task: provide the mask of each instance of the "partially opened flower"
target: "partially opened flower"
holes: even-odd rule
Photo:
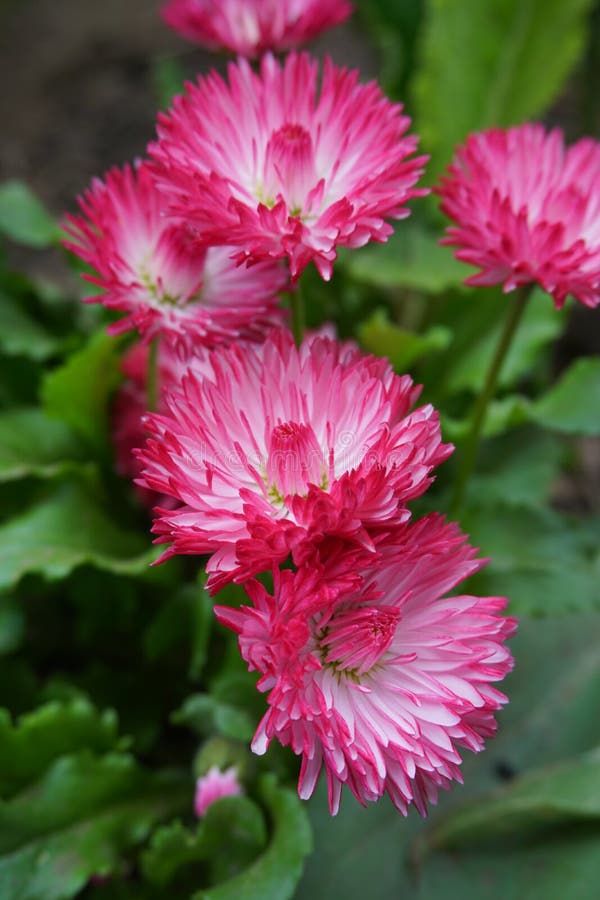
[[[297,571],[274,572],[274,592],[272,596],[256,581],[246,587],[254,605],[237,609],[220,606],[216,610],[219,620],[239,633],[240,650],[250,669],[260,673],[259,689],[268,693],[268,707],[251,745],[256,753],[263,754],[273,738],[302,756],[298,793],[304,800],[312,795],[322,768],[327,778],[331,813],[337,813],[344,784],[363,805],[387,794],[404,815],[412,802],[423,815],[429,802],[436,803],[438,789],[448,789],[452,781],[460,781],[461,747],[477,752],[496,729],[494,714],[507,700],[493,685],[510,671],[513,657],[503,643],[515,631],[516,620],[499,615],[507,602],[504,598],[444,595],[482,565],[457,528],[434,515],[397,529],[390,537],[378,542],[378,560],[357,567],[356,557],[348,559],[348,572],[362,575],[362,584],[341,585],[342,558],[335,556],[335,588],[331,590],[327,558],[322,559],[320,573],[313,563]]]
[[[170,113],[159,116],[158,141],[149,148],[157,161],[156,178],[171,212],[187,221],[190,232],[202,243],[231,243],[239,247],[238,262],[251,262],[288,256],[293,279],[313,260],[324,278],[330,279],[337,246],[358,247],[370,241],[386,241],[393,229],[386,220],[407,217],[406,201],[425,192],[414,187],[422,172],[425,157],[412,157],[418,138],[405,134],[411,121],[402,114],[402,107],[385,99],[376,83],[358,84],[358,73],[337,67],[326,59],[319,88],[319,63],[305,54],[291,54],[281,66],[271,54],[264,57],[257,75],[245,59],[229,66],[229,85],[214,71],[176,98]]]
[[[169,0],[161,12],[165,21],[185,38],[211,49],[222,49],[246,56],[257,56],[268,50],[284,51],[305,43],[325,30],[343,22],[352,12],[351,4],[345,0]]]
[[[387,361],[361,355],[357,350],[322,337],[307,339],[298,351],[288,331],[274,331],[261,346],[232,347],[211,351],[202,378],[192,371],[183,378],[181,390],[167,398],[168,414],[151,417],[148,424],[153,436],[140,455],[145,467],[141,485],[176,498],[184,505],[173,513],[161,509],[154,527],[160,541],[173,542],[165,554],[213,554],[207,566],[212,590],[233,579],[240,581],[292,555],[299,564],[325,535],[343,536],[372,550],[372,535],[408,518],[406,503],[422,493],[432,481],[431,470],[448,456],[452,448],[442,444],[437,412],[428,405],[409,412],[419,393],[408,376],[397,377]]]
[[[465,145],[457,150],[456,158],[438,187],[442,210],[457,224],[449,228],[445,243],[459,247],[456,257],[481,269],[466,282],[473,285],[503,284],[505,292],[530,283],[537,283],[554,298],[555,304],[560,309],[569,293],[590,308],[600,304],[600,143],[584,138],[567,149],[560,130],[547,131],[541,125],[528,124],[504,130],[497,129],[470,135]]]
[[[200,249],[192,243],[186,231],[163,215],[164,199],[156,189],[146,163],[134,168],[112,169],[103,180],[97,179],[79,201],[83,216],[67,216],[66,230],[71,238],[65,244],[98,273],[86,278],[105,292],[88,298],[89,302],[102,302],[106,307],[124,312],[126,316],[111,326],[109,332],[115,334],[136,328],[147,341],[162,334],[184,352],[200,345],[208,345],[240,337],[259,337],[277,318],[278,294],[285,286],[287,277],[282,267],[268,260],[250,269],[241,269],[231,258],[233,248],[224,246]]]
[[[201,818],[212,804],[218,800],[228,796],[240,796],[243,792],[237,776],[237,771],[235,767],[222,771],[215,765],[208,772],[197,780],[195,793],[194,808],[197,817]]]

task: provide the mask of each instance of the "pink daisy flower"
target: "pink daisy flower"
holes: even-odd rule
[[[163,7],[162,14],[165,22],[185,38],[211,49],[222,49],[245,56],[256,57],[269,50],[284,51],[309,41],[323,31],[343,22],[352,13],[352,5],[346,0],[171,0]]]
[[[548,132],[539,124],[527,124],[506,130],[496,129],[470,136],[460,149],[437,190],[442,199],[441,208],[457,225],[449,228],[444,243],[459,247],[455,257],[478,267],[481,271],[467,280],[470,285],[503,284],[506,293],[524,284],[537,283],[553,297],[556,307],[560,309],[569,293],[587,306],[594,307],[600,302],[600,144],[592,139],[583,139],[567,149],[560,129]]]
[[[212,766],[205,775],[198,778],[196,785],[194,808],[195,813],[198,818],[203,817],[210,806],[218,800],[228,796],[240,796],[243,792],[238,780],[236,767],[231,767],[223,772],[216,766]]]
[[[301,570],[275,572],[273,597],[257,581],[245,586],[254,606],[238,608],[216,607],[218,619],[238,633],[240,650],[250,669],[260,673],[259,689],[267,693],[268,709],[256,732],[251,748],[262,755],[274,738],[302,757],[298,794],[305,800],[312,795],[322,768],[326,774],[332,815],[339,810],[341,790],[345,784],[363,805],[387,794],[404,815],[412,802],[424,816],[428,802],[436,803],[439,788],[448,789],[453,781],[461,781],[461,747],[477,752],[496,729],[494,714],[507,700],[493,685],[510,671],[513,659],[503,642],[515,632],[516,620],[499,615],[507,601],[502,598],[443,595],[482,566],[456,527],[433,515],[401,528],[379,543],[377,561],[362,565],[363,583],[342,588],[338,573],[335,591],[329,587],[329,560],[325,559],[319,572],[313,563]],[[339,573],[344,561],[338,555],[333,564]],[[356,558],[348,561],[348,569],[357,572]]]
[[[387,361],[361,355],[357,350],[322,337],[307,339],[298,351],[288,331],[273,331],[262,346],[232,347],[211,351],[203,378],[192,371],[183,379],[181,392],[166,397],[168,414],[150,417],[148,425],[153,437],[139,454],[145,466],[141,485],[176,498],[184,505],[173,513],[160,509],[154,528],[160,542],[173,542],[162,558],[177,554],[213,554],[208,564],[209,585],[214,591],[230,580],[241,581],[291,555],[299,565],[325,535],[343,536],[373,550],[372,535],[409,517],[405,503],[423,493],[432,480],[431,470],[449,456],[452,447],[442,444],[438,414],[429,404],[409,412],[420,392],[408,376],[397,377]]]
[[[198,345],[210,345],[242,336],[251,338],[263,335],[265,328],[277,321],[278,293],[286,287],[287,276],[282,267],[271,261],[265,261],[251,269],[240,269],[231,258],[233,248],[224,246],[203,249],[193,246],[186,231],[163,215],[164,200],[155,188],[147,165],[112,169],[103,180],[95,179],[91,187],[78,201],[84,216],[67,216],[66,232],[71,236],[65,245],[93,268],[98,274],[83,276],[106,292],[86,299],[90,302],[101,302],[108,308],[125,312],[126,316],[111,326],[108,331],[115,335],[136,328],[147,342],[161,334],[184,352]]]
[[[326,59],[319,89],[319,64],[307,54],[292,53],[281,66],[271,54],[263,58],[257,75],[245,59],[229,66],[229,85],[214,71],[177,97],[169,114],[159,116],[158,141],[149,148],[157,162],[156,177],[172,213],[185,219],[192,233],[201,243],[230,243],[239,247],[237,261],[249,263],[288,256],[294,280],[312,259],[324,279],[330,279],[337,246],[359,247],[372,240],[385,242],[394,229],[384,220],[405,218],[409,213],[405,203],[427,191],[414,189],[426,157],[409,158],[417,146],[417,137],[405,134],[411,121],[402,114],[402,107],[385,99],[376,83],[358,84],[358,72],[341,69]]]

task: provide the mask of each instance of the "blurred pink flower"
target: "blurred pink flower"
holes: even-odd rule
[[[98,273],[83,276],[101,287],[105,293],[87,298],[89,302],[98,302],[127,314],[108,329],[114,335],[136,328],[147,342],[161,334],[184,353],[200,345],[210,345],[239,337],[258,338],[280,318],[277,294],[286,287],[287,276],[283,267],[272,261],[265,261],[251,269],[241,268],[231,259],[233,248],[224,246],[200,250],[190,239],[186,231],[163,215],[164,200],[155,188],[147,164],[110,170],[103,181],[98,178],[78,201],[84,216],[67,216],[66,230],[70,237],[64,244]]]
[[[169,0],[163,8],[162,13],[165,22],[185,38],[211,49],[222,49],[245,56],[257,56],[269,50],[278,51],[288,50],[310,40],[323,31],[343,22],[352,13],[352,5],[346,0]]]
[[[461,781],[459,748],[479,752],[496,727],[494,714],[507,700],[491,683],[501,680],[512,668],[512,657],[503,642],[515,632],[516,620],[499,615],[506,603],[504,598],[444,595],[483,565],[457,528],[433,514],[413,524],[403,525],[377,542],[378,556],[367,561],[334,553],[295,571],[275,571],[273,596],[256,580],[245,586],[254,605],[236,609],[220,606],[215,609],[220,621],[238,633],[241,653],[251,670],[260,672],[259,689],[267,693],[268,709],[257,729],[252,746],[255,753],[264,754],[273,737],[302,757],[298,794],[305,800],[313,794],[322,767],[327,778],[331,813],[337,812],[344,784],[364,806],[386,794],[404,815],[412,802],[424,816],[428,802],[436,803],[439,788],[448,789],[452,781]]]
[[[312,259],[325,280],[331,277],[337,246],[359,247],[372,240],[385,242],[393,230],[385,219],[403,219],[410,213],[405,202],[427,192],[416,188],[426,157],[409,158],[417,146],[417,137],[406,134],[411,120],[402,114],[402,107],[385,99],[376,83],[358,84],[358,72],[339,68],[327,58],[320,80],[319,63],[306,54],[291,53],[282,65],[270,54],[263,58],[257,75],[245,59],[229,66],[229,85],[215,71],[187,87],[185,94],[176,98],[170,113],[159,116],[158,142],[150,145],[150,154],[156,159],[155,174],[171,213],[186,221],[190,232],[200,243],[237,245],[237,261],[251,263],[288,256],[292,278],[296,279]]]
[[[166,396],[167,414],[149,417],[148,426],[153,435],[140,455],[145,470],[140,485],[177,498],[183,505],[174,512],[159,510],[154,528],[160,542],[173,542],[162,558],[177,554],[213,554],[207,565],[210,588],[214,591],[230,580],[242,581],[291,555],[299,565],[325,535],[338,535],[372,549],[372,535],[408,518],[407,502],[423,493],[431,482],[433,468],[447,458],[453,448],[442,444],[438,413],[429,405],[410,411],[420,392],[408,376],[396,376],[387,360],[362,355],[355,349],[321,337],[306,339],[298,351],[288,331],[274,331],[261,346],[235,346],[210,352],[202,378],[191,371],[183,379],[180,392]]]
[[[238,780],[236,767],[232,767],[222,772],[217,766],[213,766],[205,775],[198,778],[196,785],[194,808],[197,817],[201,818],[215,801],[228,796],[238,796],[244,792]]]
[[[457,246],[456,257],[481,269],[466,281],[472,285],[503,284],[506,292],[535,281],[554,298],[555,305],[560,309],[569,293],[590,308],[600,304],[600,144],[592,139],[583,139],[567,149],[560,129],[548,132],[539,124],[527,124],[505,130],[497,129],[471,135],[460,149],[437,190],[442,199],[441,208],[456,224],[450,227],[443,243]]]

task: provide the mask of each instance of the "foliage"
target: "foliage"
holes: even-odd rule
[[[542,291],[535,292],[501,374],[498,396],[489,409],[478,470],[469,485],[460,523],[491,562],[468,586],[473,591],[507,596],[522,624],[513,645],[517,665],[505,688],[511,702],[501,717],[500,734],[483,756],[464,759],[465,787],[443,797],[428,821],[402,820],[386,801],[364,810],[347,798],[337,819],[329,819],[322,785],[307,810],[295,794],[296,758],[277,748],[258,761],[248,747],[265,704],[237,651],[235,637],[215,623],[198,558],[154,566],[148,515],[128,483],[116,475],[110,436],[112,398],[119,382],[123,343],[107,336],[103,317],[82,309],[72,289],[42,283],[12,270],[5,247],[50,248],[60,242],[60,226],[25,185],[11,180],[0,189],[0,346],[0,900],[160,900],[166,896],[206,900],[276,900],[314,898],[455,897],[593,900],[600,875],[599,760],[600,620],[598,516],[552,505],[554,486],[580,470],[580,438],[600,436],[600,362],[594,357],[575,358],[558,373],[556,348],[574,310],[556,311]],[[364,0],[358,10],[381,57],[385,87],[409,103],[435,178],[469,130],[546,115],[581,55],[591,0],[429,0]],[[444,432],[462,454],[472,409],[502,327],[507,300],[498,290],[464,288],[469,269],[438,244],[440,222],[428,203],[386,243],[342,253],[331,286],[305,273],[309,325],[333,318],[341,334],[414,376],[441,412]],[[246,793],[218,801],[199,823],[193,817],[194,779],[211,765],[236,765]],[[155,85],[163,108],[184,79],[179,62],[164,57],[154,65]],[[451,459],[415,512],[446,509],[457,465]],[[245,594],[233,586],[224,601],[238,606]]]

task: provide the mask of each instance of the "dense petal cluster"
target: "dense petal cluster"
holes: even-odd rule
[[[203,817],[209,807],[218,800],[228,796],[239,796],[243,792],[237,776],[237,770],[234,766],[222,772],[217,766],[213,766],[208,772],[197,780],[194,804],[194,810],[198,818]]]
[[[218,619],[238,633],[240,650],[250,669],[260,673],[259,689],[268,693],[268,710],[259,725],[252,745],[255,752],[264,753],[273,737],[302,757],[299,790],[301,798],[311,797],[322,768],[327,778],[331,813],[338,811],[342,786],[346,785],[362,804],[379,799],[385,792],[404,815],[412,802],[425,815],[427,802],[436,803],[438,788],[447,789],[454,780],[461,781],[459,748],[479,751],[496,729],[494,714],[507,699],[493,685],[510,671],[513,659],[503,642],[515,631],[516,620],[498,615],[507,603],[503,598],[444,595],[481,566],[457,528],[435,515],[397,529],[392,537],[379,543],[376,561],[336,558],[334,568],[360,573],[360,583],[341,584],[339,577],[329,578],[329,564],[275,572],[273,596],[256,581],[246,587],[254,605],[235,609],[216,607]]]
[[[348,0],[170,0],[162,9],[163,20],[184,37],[210,49],[221,49],[245,56],[255,57],[269,50],[276,51],[288,50],[312,39],[323,31],[343,22],[352,13],[352,7]]]
[[[147,164],[110,170],[103,181],[97,178],[79,201],[83,216],[68,216],[66,227],[70,240],[65,244],[98,273],[86,278],[103,289],[103,294],[87,298],[128,314],[109,328],[113,335],[136,328],[146,341],[162,334],[184,352],[199,345],[210,345],[240,337],[260,337],[278,317],[278,294],[286,285],[287,276],[281,265],[267,260],[250,269],[240,268],[232,259],[233,248],[225,246],[200,249],[190,239],[186,230],[163,215],[164,200],[156,189]]]
[[[170,112],[159,117],[158,140],[149,150],[157,162],[155,174],[171,213],[186,221],[189,231],[200,243],[237,245],[239,263],[287,257],[294,280],[312,259],[324,278],[330,279],[337,246],[359,247],[372,240],[384,242],[393,231],[386,219],[402,219],[409,214],[406,201],[425,192],[414,187],[422,172],[425,157],[412,157],[418,138],[406,134],[411,120],[402,114],[402,107],[385,99],[376,83],[358,84],[358,72],[341,69],[326,59],[319,89],[319,63],[305,54],[291,53],[281,65],[271,54],[263,57],[258,75],[245,59],[229,66],[229,84],[214,71],[177,97]]]
[[[547,131],[541,125],[528,124],[506,130],[496,129],[471,135],[457,154],[438,190],[442,200],[442,209],[457,225],[449,228],[445,243],[459,247],[456,257],[478,267],[481,271],[467,280],[472,285],[503,284],[506,292],[529,283],[537,283],[554,298],[556,306],[560,308],[570,294],[589,307],[600,304],[600,144],[592,139],[583,139],[566,149],[560,130]]]
[[[407,502],[423,493],[432,480],[432,469],[447,458],[452,448],[442,443],[437,412],[429,405],[409,411],[420,393],[408,376],[397,377],[386,360],[362,356],[357,350],[322,337],[307,339],[298,350],[289,332],[276,329],[261,346],[235,346],[210,352],[202,377],[192,370],[183,378],[182,389],[166,398],[168,414],[150,417],[148,425],[153,436],[140,455],[145,467],[142,486],[174,497],[183,505],[174,512],[160,510],[154,529],[162,542],[173,542],[164,557],[177,553],[213,554],[207,566],[212,590],[231,580],[241,581],[290,555],[299,565],[325,535],[336,535],[372,549],[373,535],[408,518]]]

